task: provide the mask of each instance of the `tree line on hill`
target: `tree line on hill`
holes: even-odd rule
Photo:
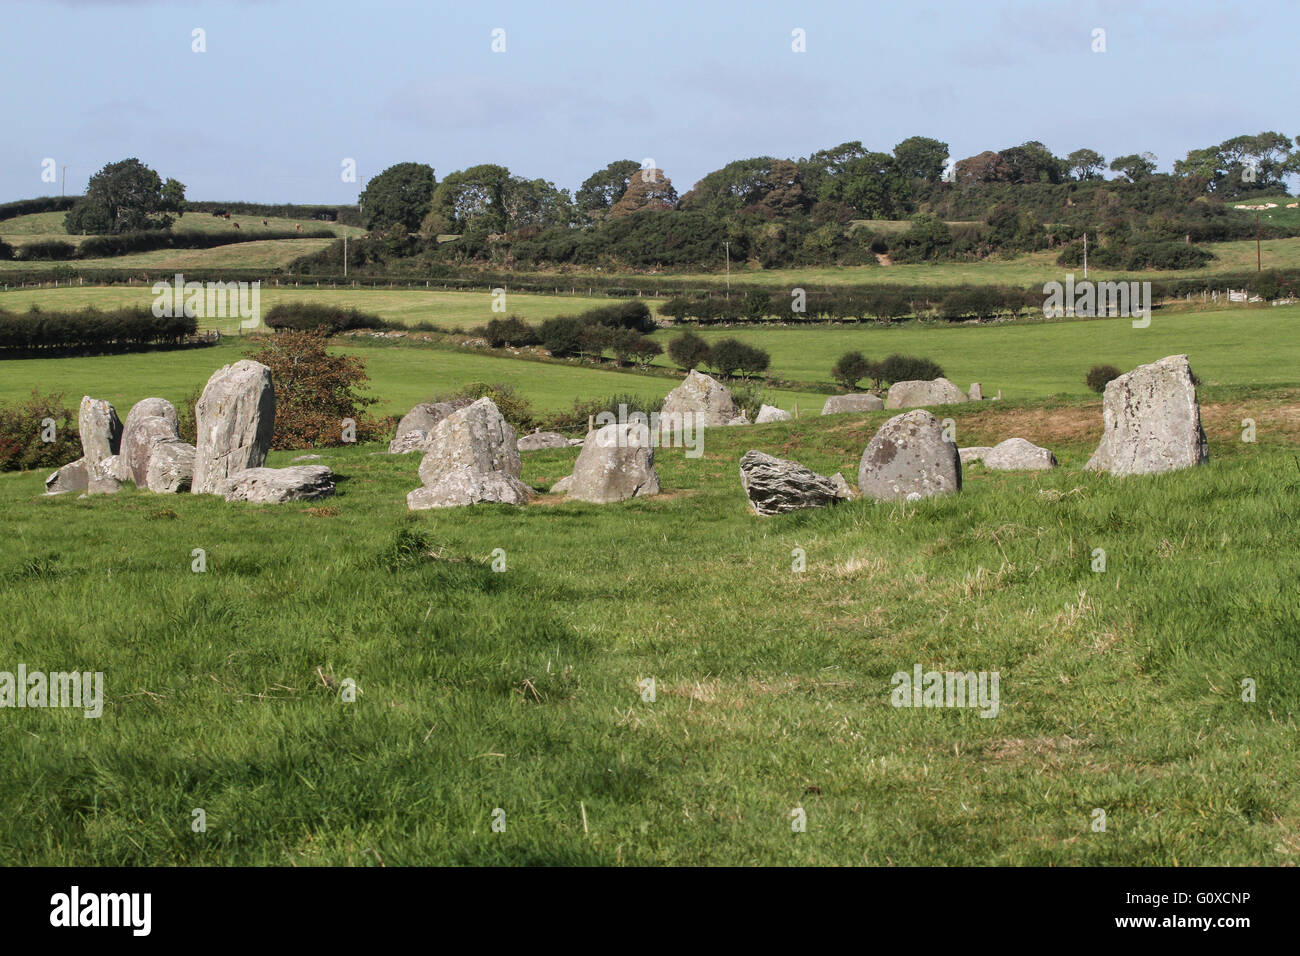
[[[1254,224],[1226,209],[1224,200],[1287,193],[1286,177],[1300,172],[1300,140],[1264,131],[1193,151],[1160,174],[1150,153],[1124,155],[1110,161],[1086,147],[1059,158],[1035,141],[950,162],[947,143],[919,135],[903,140],[889,153],[871,151],[856,140],[797,159],[762,157],[738,160],[708,174],[681,196],[663,170],[620,159],[593,173],[574,194],[544,179],[527,179],[500,165],[486,164],[455,171],[439,182],[431,166],[415,162],[398,163],[368,181],[359,198],[362,222],[372,236],[348,249],[350,268],[420,269],[436,263],[490,263],[513,267],[613,265],[635,269],[720,268],[725,258],[766,268],[828,264],[871,265],[884,255],[894,262],[974,259],[1058,247],[1067,252],[1087,231],[1096,247],[1108,249],[1109,262],[1124,268],[1187,268],[1205,264],[1210,255],[1190,243],[1254,237]],[[324,271],[341,265],[342,249],[334,248],[296,262],[298,271]],[[879,225],[878,220],[910,220],[905,230]],[[1272,236],[1299,234],[1284,227],[1271,227]]]
[[[1225,207],[1225,200],[1287,193],[1286,177],[1300,173],[1300,141],[1269,130],[1192,150],[1163,174],[1149,152],[1111,159],[1085,147],[1060,158],[1036,140],[951,161],[946,142],[915,135],[880,153],[855,140],[799,158],[754,157],[727,163],[681,195],[663,170],[620,159],[592,173],[575,192],[487,163],[455,171],[440,181],[427,163],[399,162],[366,182],[357,208],[186,202],[184,184],[161,176],[134,157],[109,164],[92,176],[84,197],[32,200],[5,208],[65,209],[68,233],[100,235],[166,233],[186,211],[215,209],[273,216],[292,212],[335,222],[355,219],[371,232],[369,238],[348,245],[349,272],[416,272],[441,264],[540,268],[559,266],[718,270],[725,260],[767,268],[818,265],[872,265],[878,262],[962,261],[1060,247],[1067,266],[1086,232],[1107,265],[1129,269],[1203,266],[1211,255],[1191,244],[1253,237],[1253,224]],[[300,273],[342,272],[342,243],[293,263]],[[34,243],[25,258],[66,258],[66,249]],[[1269,237],[1300,235],[1300,230],[1272,226]],[[140,237],[111,254],[145,243]]]

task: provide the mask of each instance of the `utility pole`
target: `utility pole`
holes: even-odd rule
[[[66,164],[62,164],[62,180],[61,195],[66,196],[66,172],[68,165]]]
[[[1088,275],[1087,252],[1088,248],[1087,241],[1087,234],[1086,231],[1083,235],[1083,277],[1086,281]]]
[[[1257,272],[1262,272],[1262,257],[1260,241],[1260,207],[1257,203],[1255,209],[1256,215],[1257,237]]]
[[[347,278],[348,254],[348,237],[346,231],[343,238],[344,240],[344,258],[343,256],[344,277]]]
[[[726,282],[727,296],[729,300],[729,241],[724,241],[724,247],[726,254]]]

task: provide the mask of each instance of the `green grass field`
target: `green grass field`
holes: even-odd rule
[[[322,452],[344,481],[332,501],[259,507],[188,495],[40,498],[41,474],[0,475],[0,571],[11,612],[0,645],[3,668],[103,671],[107,704],[99,720],[66,710],[6,710],[1,721],[0,860],[31,865],[311,864],[1294,864],[1300,851],[1296,735],[1300,566],[1291,531],[1300,478],[1295,465],[1299,394],[1206,406],[1212,464],[1167,476],[1118,480],[1078,471],[1101,430],[1097,401],[955,409],[961,441],[987,443],[1015,432],[1055,448],[1063,468],[1047,475],[968,474],[960,495],[904,506],[865,502],[762,520],[748,514],[735,467],[750,446],[851,475],[881,413],[708,431],[702,459],[660,450],[661,497],[602,507],[541,499],[521,510],[492,505],[410,515],[402,497],[416,485],[417,456],[370,456],[373,446]],[[998,672],[1000,713],[990,720],[969,709],[896,709],[890,705],[891,674],[922,668]],[[525,456],[524,480],[541,490],[569,471],[574,449]],[[1240,443],[1234,422],[1248,411],[1261,420],[1259,444]],[[1256,680],[1259,700],[1243,703],[1239,683]],[[1108,553],[1105,573],[1089,570],[1093,548]],[[792,833],[793,809],[806,812],[807,832]],[[190,830],[195,808],[206,811],[207,832]],[[1091,832],[1095,809],[1107,812],[1106,833]],[[342,681],[355,680],[356,702],[339,699]],[[192,571],[194,548],[206,551],[206,572]],[[794,549],[806,552],[806,571],[793,570]],[[490,570],[496,548],[507,570]]]
[[[768,348],[774,372],[798,381],[824,381],[841,351],[929,355],[963,388],[974,379],[1006,400],[947,407],[962,446],[1021,436],[1054,450],[1062,466],[1049,474],[1006,474],[968,467],[960,495],[901,506],[866,501],[762,520],[748,512],[736,466],[752,447],[855,480],[862,448],[891,413],[819,417],[824,394],[769,391],[766,401],[805,413],[794,422],[706,431],[701,459],[659,449],[660,496],[601,507],[566,502],[545,492],[571,469],[577,449],[525,454],[523,478],[539,495],[526,509],[492,505],[410,514],[403,497],[418,484],[418,456],[376,455],[382,444],[318,450],[342,480],[332,500],[262,507],[189,495],[41,496],[43,472],[0,474],[0,577],[11,613],[0,647],[0,669],[103,671],[108,702],[99,720],[64,710],[0,710],[0,860],[29,864],[781,864],[1294,865],[1300,852],[1296,735],[1300,553],[1291,542],[1300,478],[1299,308],[1157,313],[1145,330],[1124,319],[985,326],[838,326],[708,329]],[[1186,351],[1199,377],[1210,465],[1164,476],[1118,480],[1081,471],[1101,432],[1100,400],[1082,385],[1090,364],[1132,365]],[[366,360],[377,413],[392,414],[471,381],[507,381],[541,413],[617,392],[660,397],[675,383],[666,378],[394,342],[351,340],[341,348]],[[110,399],[122,413],[150,394],[178,402],[255,342],[230,336],[214,348],[0,362],[0,402],[54,389]],[[262,301],[332,301],[399,320],[470,326],[491,318],[489,293],[267,289]],[[922,669],[998,672],[1001,698],[995,719],[969,709],[892,708],[891,674]],[[3,308],[149,305],[148,288],[14,290],[0,295]],[[508,310],[534,321],[608,301],[511,295]],[[191,831],[193,809],[206,811],[207,833]],[[1256,422],[1258,443],[1240,440],[1245,418]],[[791,832],[794,809],[807,813],[807,833]],[[360,695],[346,704],[337,689],[350,678]],[[1256,681],[1258,700],[1242,701],[1243,679]],[[1091,831],[1095,809],[1107,812],[1106,833]],[[1105,572],[1091,570],[1095,548],[1107,552]],[[194,548],[205,550],[206,571],[192,571]],[[273,452],[269,465],[287,465],[296,452]]]
[[[390,321],[407,323],[432,322],[443,328],[471,329],[506,314],[492,311],[495,298],[487,287],[480,291],[456,291],[407,289],[397,290],[346,288],[322,289],[271,285],[269,280],[259,290],[263,312],[281,303],[296,302],[322,303],[344,308],[355,308]],[[0,291],[0,309],[23,312],[35,305],[47,310],[96,308],[151,307],[155,299],[150,286],[68,286],[59,288],[31,288]],[[612,299],[562,295],[541,295],[510,292],[507,287],[505,311],[536,324],[558,315],[569,315],[611,304]],[[239,321],[215,318],[200,321],[201,326],[234,333]],[[649,300],[652,311],[658,303]]]
[[[1046,250],[1004,259],[992,259],[974,262],[939,262],[916,264],[873,265],[860,267],[838,266],[766,270],[756,267],[739,267],[733,263],[731,277],[735,283],[760,284],[784,290],[800,287],[814,288],[854,284],[877,285],[1001,285],[1029,288],[1050,281],[1062,281],[1067,271],[1081,277],[1082,269],[1069,269],[1055,264],[1060,250]],[[1203,268],[1174,271],[1151,270],[1138,273],[1090,268],[1089,278],[1098,281],[1174,279],[1219,274],[1254,271],[1256,264],[1256,249],[1253,240],[1204,244],[1218,258]],[[1261,245],[1264,268],[1292,269],[1300,267],[1300,238],[1265,240]],[[672,274],[671,278],[715,282],[722,277],[721,264],[717,271],[706,273]]]
[[[524,361],[490,355],[433,348],[358,341],[340,348],[365,360],[370,378],[365,390],[380,400],[373,408],[374,414],[403,414],[415,404],[470,382],[504,382],[510,384],[540,412],[568,410],[576,399],[632,393],[643,397],[663,396],[677,383],[665,378],[591,367]],[[72,358],[0,360],[0,403],[28,396],[33,388],[65,392],[65,401],[75,408],[83,393],[112,401],[124,418],[131,405],[145,397],[160,397],[179,404],[204,383],[216,369],[242,358],[245,351],[256,347],[256,339],[227,337],[217,347]],[[764,393],[769,403],[819,411],[827,396],[797,391],[769,390]]]
[[[1215,311],[1155,313],[1148,328],[1133,328],[1131,318],[983,326],[910,323],[895,327],[870,324],[803,329],[796,327],[705,329],[698,333],[710,342],[730,336],[769,351],[772,369],[789,379],[805,382],[831,382],[831,368],[842,353],[854,349],[875,360],[896,353],[929,357],[941,364],[947,376],[965,389],[972,381],[980,381],[987,396],[1002,388],[1005,398],[1039,397],[1058,393],[1087,394],[1084,376],[1094,364],[1112,364],[1123,370],[1173,354],[1188,353],[1195,372],[1207,383],[1300,384],[1300,307],[1237,307]],[[665,344],[676,332],[660,331],[654,336]]]

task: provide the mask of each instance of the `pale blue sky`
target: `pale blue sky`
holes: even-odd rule
[[[131,155],[187,184],[189,199],[353,203],[364,180],[397,161],[428,161],[440,177],[469,165],[491,161],[571,189],[610,160],[653,158],[683,192],[706,173],[737,158],[769,154],[796,157],[852,139],[884,152],[910,134],[946,140],[955,158],[1039,138],[1059,156],[1084,145],[1113,156],[1150,150],[1163,170],[1188,150],[1264,129],[1300,134],[1295,63],[1300,49],[1300,4],[1289,2],[1074,0],[1034,2],[880,2],[876,0],[677,2],[460,2],[241,0],[175,3],[128,0],[4,0],[0,38],[5,134],[0,140],[0,201],[60,192],[39,179],[44,157],[68,166],[68,193],[77,193],[102,165]],[[356,159],[359,183],[341,182],[342,159]],[[791,52],[791,30],[806,30],[807,53]],[[193,28],[206,30],[207,53],[191,52]],[[1092,30],[1105,28],[1107,53],[1092,53]],[[491,52],[494,28],[505,29],[506,53]]]

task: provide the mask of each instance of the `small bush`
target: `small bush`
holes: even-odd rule
[[[670,341],[668,347],[668,355],[675,365],[684,370],[696,369],[711,364],[711,349],[705,340],[697,334],[687,331]]]
[[[721,374],[728,376],[739,374],[745,377],[765,372],[770,364],[770,357],[765,350],[748,345],[734,338],[726,338],[716,343],[712,348],[712,366]]]
[[[921,380],[930,381],[943,376],[943,370],[938,364],[927,358],[892,354],[880,364],[880,380],[892,383],[904,381]]]
[[[1088,372],[1085,380],[1088,388],[1097,393],[1102,393],[1108,383],[1122,374],[1120,370],[1111,364],[1093,365]]]
[[[0,471],[55,468],[80,458],[82,451],[78,430],[77,413],[63,405],[63,393],[55,391],[43,396],[34,388],[30,397],[24,401],[0,405]],[[53,441],[45,441],[45,437],[53,437]]]
[[[577,317],[560,316],[544,321],[538,331],[541,343],[553,356],[562,357],[577,355],[582,349],[581,335],[584,325]]]
[[[327,337],[323,332],[288,330],[269,339],[261,349],[247,352],[247,357],[270,367],[275,394],[276,410],[272,447],[279,450],[344,445],[344,419],[351,419],[355,424],[356,442],[376,441],[385,436],[387,424],[366,415],[364,410],[378,400],[360,394],[358,390],[368,380],[364,360],[353,356],[331,354],[327,347]]]
[[[860,380],[871,375],[873,368],[873,363],[857,351],[850,351],[843,354],[837,361],[831,370],[832,378],[848,391],[853,391]]]
[[[529,346],[538,344],[542,341],[536,329],[523,320],[511,315],[504,319],[492,319],[483,330],[483,336],[492,348]]]

